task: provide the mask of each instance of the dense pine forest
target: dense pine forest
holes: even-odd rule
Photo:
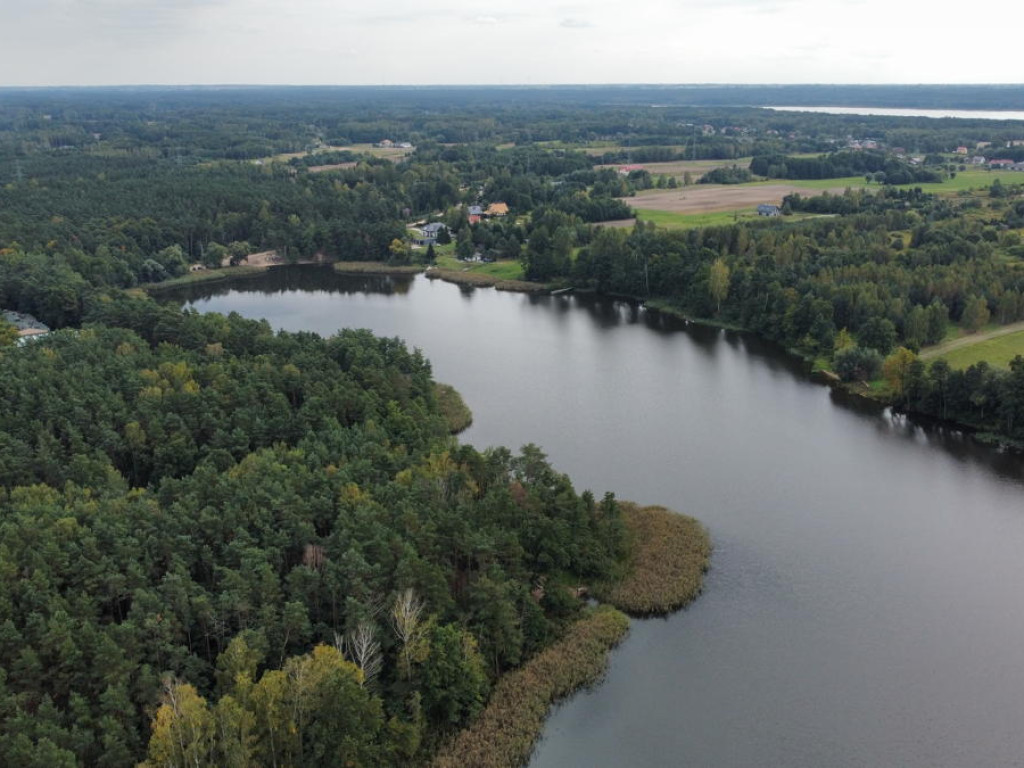
[[[547,645],[583,607],[562,586],[608,576],[623,554],[622,524],[615,501],[577,494],[567,478],[552,470],[539,449],[477,451],[455,443],[437,409],[428,363],[397,341],[350,330],[326,340],[311,334],[274,334],[263,322],[184,314],[144,300],[111,301],[79,331],[64,331],[0,359],[2,437],[0,550],[3,566],[0,758],[8,766],[132,765],[146,755],[150,721],[162,699],[173,711],[156,717],[150,757],[163,766],[183,725],[217,730],[190,748],[208,764],[389,765],[416,760],[481,708],[492,680]],[[218,704],[206,721],[194,713],[198,692]]]
[[[1004,369],[982,362],[961,370],[917,355],[952,332],[1024,321],[1024,188],[1013,181],[946,195],[962,164],[950,156],[964,145],[997,144],[1001,158],[1022,159],[1019,124],[768,112],[738,89],[174,89],[0,90],[0,310],[27,314],[54,332],[19,346],[14,327],[0,318],[0,764],[13,767],[171,765],[422,765],[484,706],[496,681],[560,639],[587,608],[569,588],[619,575],[630,544],[615,497],[576,491],[535,446],[480,452],[449,435],[427,361],[399,341],[348,329],[330,337],[273,331],[266,322],[188,312],[155,301],[143,289],[202,270],[226,272],[255,252],[274,251],[285,261],[428,262],[433,250],[411,248],[410,224],[442,223],[452,257],[519,268],[525,280],[625,297],[690,317],[750,330],[802,354],[850,383],[881,382],[875,394],[900,407],[1024,441],[1024,358]],[[721,161],[705,184],[868,176],[865,189],[787,194],[775,217],[678,228],[628,221],[647,192],[689,186],[692,179],[637,163]],[[470,209],[504,202],[509,214],[482,218]],[[869,137],[882,149],[853,152],[850,137]],[[928,88],[915,93],[922,107],[942,99]],[[787,97],[814,102],[814,88]]]

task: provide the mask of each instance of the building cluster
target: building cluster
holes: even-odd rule
[[[469,224],[475,224],[487,218],[499,218],[509,215],[509,206],[504,202],[492,202],[485,208],[479,205],[468,206],[467,211]],[[442,231],[450,231],[446,224],[439,222],[433,222],[412,228],[414,242],[418,245],[425,246],[436,244]]]
[[[18,333],[18,344],[21,345],[30,340],[36,339],[46,335],[50,332],[50,328],[31,315],[14,311],[5,311],[0,312],[3,319],[15,327]]]

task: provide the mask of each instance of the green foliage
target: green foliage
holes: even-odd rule
[[[874,348],[855,346],[844,349],[836,353],[834,360],[835,371],[843,381],[869,381],[876,377],[881,367],[883,359],[880,353]]]
[[[0,348],[12,346],[16,343],[18,336],[17,328],[12,324],[8,322],[2,317],[0,317]]]
[[[608,651],[620,642],[628,630],[628,618],[609,607],[601,607],[573,625],[563,639],[531,660],[522,668],[503,677],[497,684],[489,705],[473,723],[443,748],[431,763],[432,768],[461,768],[466,765],[481,768],[503,768],[524,763],[529,757],[551,705],[597,679],[605,669]]]
[[[621,527],[528,445],[521,455],[456,446],[437,404],[427,362],[397,341],[350,330],[326,340],[311,334],[272,333],[265,323],[177,311],[148,301],[123,298],[100,303],[91,317],[137,329],[90,325],[0,356],[0,520],[0,664],[8,673],[0,693],[0,764],[14,764],[14,750],[69,752],[87,764],[130,765],[143,755],[148,720],[166,674],[189,685],[186,756],[168,757],[179,720],[157,717],[168,736],[150,757],[168,762],[204,754],[211,764],[243,764],[227,754],[222,732],[240,734],[230,753],[244,754],[251,736],[256,763],[330,765],[341,754],[361,765],[385,765],[407,751],[433,748],[438,733],[458,727],[480,709],[490,675],[519,663],[554,636],[564,617],[546,617],[528,591],[540,579],[594,579],[609,575],[625,551]],[[382,668],[369,688],[350,674],[287,705],[290,688],[313,661],[294,661],[313,644],[330,642],[379,615],[380,604],[411,588],[431,617],[408,644],[377,622]],[[308,704],[332,713],[331,726],[301,714]]]
[[[733,165],[734,166],[722,167],[713,169],[702,175],[698,181],[701,184],[738,184],[750,182],[754,178],[750,170]]]

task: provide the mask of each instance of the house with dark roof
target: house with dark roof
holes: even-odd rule
[[[781,210],[779,206],[771,204],[759,204],[757,207],[757,212],[758,216],[774,217],[781,215]]]
[[[424,246],[434,244],[436,244],[438,236],[442,230],[447,231],[447,226],[439,221],[425,225],[418,229],[418,236],[414,237],[416,244]]]

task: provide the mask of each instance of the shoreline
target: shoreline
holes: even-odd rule
[[[216,282],[233,279],[239,279],[260,276],[269,269],[269,265],[252,266],[248,265],[241,265],[234,267],[229,267],[190,273],[176,278],[156,283],[149,283],[138,286],[137,289],[152,294],[196,284]]]
[[[633,617],[644,618],[668,615],[686,607],[702,593],[703,576],[709,568],[712,549],[710,537],[705,527],[697,519],[657,506],[640,506],[631,502],[619,502],[630,539],[630,555],[623,576],[610,584],[594,585],[594,596]]]
[[[463,286],[476,287],[493,287],[500,291],[528,293],[545,293],[550,291],[550,285],[518,280],[507,280],[475,272],[466,272],[442,268],[433,267],[425,271],[427,278],[432,280],[437,279]]]
[[[628,635],[630,620],[627,614],[640,618],[667,615],[685,607],[700,595],[712,548],[707,529],[695,519],[658,506],[643,507],[630,502],[619,502],[630,543],[630,552],[620,577],[610,584],[595,588],[595,596],[604,603],[585,610],[584,615],[569,627],[564,637],[513,671],[499,678],[487,706],[469,726],[451,738],[430,761],[431,768],[520,768],[528,763],[552,708],[578,691],[599,682],[607,667],[611,651]]]
[[[780,344],[748,328],[711,319],[693,317],[663,301],[656,299],[646,301],[637,297],[621,296],[624,300],[640,303],[653,310],[698,325],[751,334],[764,341],[777,345],[791,355],[807,364],[809,377],[832,389],[840,391],[847,395],[869,401],[930,424],[961,432],[980,444],[1002,450],[1024,453],[1024,442],[990,430],[976,424],[937,417],[931,414],[907,408],[884,392],[871,389],[862,382],[843,382],[834,371],[817,365],[817,358]],[[926,361],[930,358],[918,358]]]
[[[473,414],[461,395],[453,386],[435,381],[434,386],[434,394],[443,417],[444,417],[451,435],[457,435],[463,432],[473,424]]]
[[[370,261],[337,261],[332,263],[332,269],[339,274],[361,275],[406,276],[418,274],[424,271],[424,267],[417,265],[390,265],[384,262]]]

